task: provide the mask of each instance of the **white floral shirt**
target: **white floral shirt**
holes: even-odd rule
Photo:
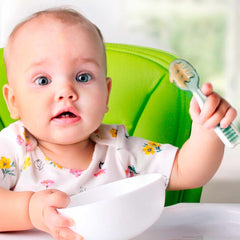
[[[170,175],[177,148],[168,144],[161,144],[153,142],[136,137],[129,137],[123,125],[107,125],[103,124],[91,135],[91,139],[96,143],[91,163],[86,170],[80,170],[67,169],[55,163],[46,157],[38,146],[36,139],[26,131],[21,121],[17,121],[0,132],[0,187],[16,191],[38,191],[46,189],[58,189],[72,195],[84,191],[89,188],[136,175],[156,172],[164,175],[166,180],[167,187]]]

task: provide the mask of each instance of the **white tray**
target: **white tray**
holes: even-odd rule
[[[145,232],[133,240],[240,240],[240,204],[204,204],[194,203],[192,204],[186,203],[179,204],[164,208],[162,215],[154,225]],[[31,230],[29,231],[5,233],[0,234],[0,240],[54,240],[51,236],[45,233],[35,230]]]
[[[140,236],[134,239],[137,240],[240,240],[240,204],[196,204],[182,203],[165,208],[160,218],[153,226]]]

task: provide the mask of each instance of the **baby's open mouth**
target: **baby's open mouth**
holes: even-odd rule
[[[64,112],[54,117],[59,119],[62,118],[73,118],[77,117],[74,113],[70,112],[66,111],[68,112]]]
[[[70,107],[61,110],[54,115],[51,120],[52,121],[57,124],[64,125],[64,126],[73,124],[79,122],[81,118],[78,113],[74,108],[70,108]]]

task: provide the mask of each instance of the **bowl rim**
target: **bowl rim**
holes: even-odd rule
[[[93,205],[99,203],[108,202],[118,198],[122,198],[123,196],[127,194],[131,194],[134,192],[147,187],[154,182],[159,180],[162,179],[162,183],[164,187],[165,185],[165,178],[163,174],[159,173],[149,173],[145,174],[141,174],[131,177],[125,178],[111,182],[97,186],[86,191],[78,193],[70,197],[71,201],[72,201],[73,198],[77,198],[80,195],[90,194],[88,193],[91,192],[95,191],[96,188],[105,188],[114,185],[119,184],[124,181],[132,181],[135,179],[133,178],[140,177],[145,178],[151,176],[155,176],[152,180],[145,183],[138,188],[137,188],[133,191],[129,191],[115,195],[105,199],[101,199],[96,201],[92,201],[88,203],[79,205],[71,206],[71,202],[70,201],[69,208],[67,205],[67,207],[63,209],[58,209],[62,211],[66,210],[66,211],[77,207],[79,208],[88,206]],[[159,191],[161,191],[161,186],[159,186]],[[165,187],[163,188],[164,192],[165,192]]]

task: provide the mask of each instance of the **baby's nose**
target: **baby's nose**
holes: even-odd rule
[[[65,89],[60,90],[56,96],[56,99],[54,100],[60,101],[65,100],[76,101],[77,99],[77,93],[72,89],[67,89],[63,88]]]
[[[60,95],[58,99],[60,100],[64,99],[68,99],[72,100],[76,99],[74,98],[74,94],[71,94],[67,95]]]

